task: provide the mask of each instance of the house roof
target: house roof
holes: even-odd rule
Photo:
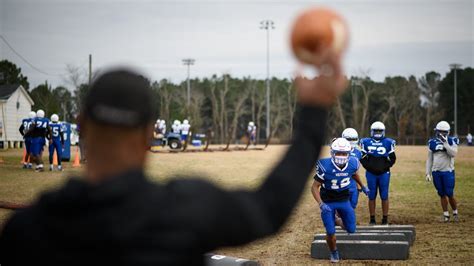
[[[18,84],[10,84],[6,85],[0,85],[0,99],[2,100],[6,100],[17,90],[20,85]]]
[[[0,85],[0,101],[4,101],[8,100],[13,93],[18,89],[20,89],[25,95],[28,100],[33,106],[34,104],[34,103],[29,94],[20,84],[9,84],[7,85]]]

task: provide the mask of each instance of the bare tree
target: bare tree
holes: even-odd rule
[[[419,79],[418,83],[418,87],[421,93],[422,107],[426,110],[425,121],[425,137],[428,139],[431,133],[432,122],[436,117],[438,113],[434,109],[438,106],[439,94],[440,96],[439,90],[439,86],[441,79],[441,74],[434,72],[429,72]]]

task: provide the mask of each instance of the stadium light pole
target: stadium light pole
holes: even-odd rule
[[[189,58],[187,58],[182,60],[183,64],[187,66],[187,105],[189,109],[191,96],[190,79],[190,66],[195,64],[195,59]]]
[[[457,138],[458,133],[457,128],[457,69],[461,67],[463,65],[456,63],[454,63],[449,65],[452,70],[453,68],[454,72],[454,134]]]
[[[262,29],[266,30],[267,44],[266,58],[267,64],[266,68],[267,68],[266,89],[266,122],[267,120],[266,127],[266,134],[267,140],[270,136],[270,76],[269,55],[269,43],[270,31],[271,29],[275,29],[273,20],[264,20],[260,22],[260,29]]]

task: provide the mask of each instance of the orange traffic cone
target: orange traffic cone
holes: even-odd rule
[[[80,167],[80,163],[79,150],[77,146],[74,160],[73,167]]]
[[[58,159],[56,151],[54,151],[53,158],[53,165],[57,166],[58,164]]]
[[[4,161],[0,156],[0,164],[3,163],[4,163]]]

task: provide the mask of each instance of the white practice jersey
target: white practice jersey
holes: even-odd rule
[[[181,127],[181,134],[184,135],[188,135],[190,127],[190,125],[188,124],[182,124]]]

